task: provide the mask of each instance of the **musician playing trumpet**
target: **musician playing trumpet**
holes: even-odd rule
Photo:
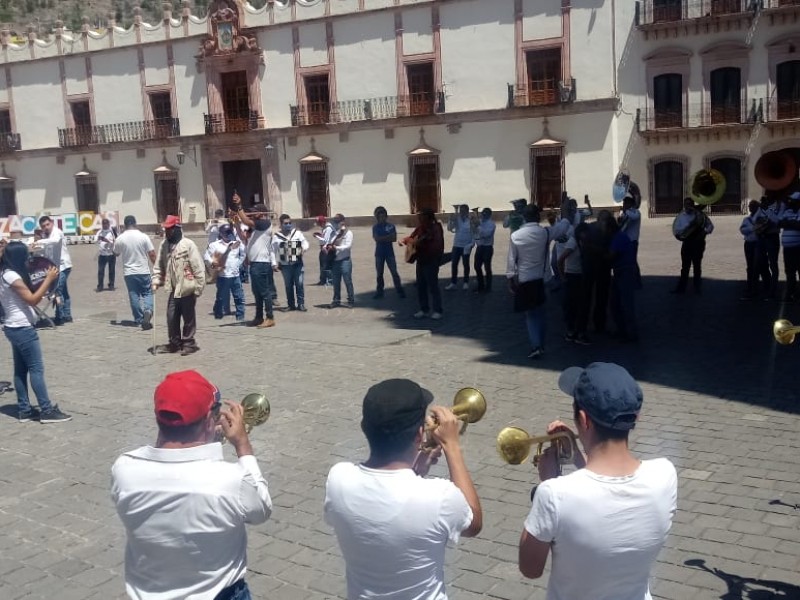
[[[533,489],[531,509],[525,521],[519,544],[519,569],[524,576],[534,579],[542,575],[548,556],[552,554],[547,599],[650,600],[648,581],[650,571],[669,531],[676,510],[677,478],[675,467],[667,458],[640,461],[628,449],[628,437],[638,418],[643,399],[642,389],[625,369],[613,363],[592,363],[585,368],[571,367],[559,376],[559,388],[573,398],[573,411],[576,434],[586,452],[585,458],[575,447],[573,452],[575,472],[558,477],[557,447],[551,446],[545,450],[538,464],[540,484]],[[564,423],[555,420],[548,428],[548,434],[570,430]]]
[[[675,294],[684,294],[688,283],[689,271],[693,269],[693,283],[695,293],[700,294],[702,285],[702,261],[706,245],[706,236],[713,232],[714,226],[710,218],[703,212],[702,207],[696,206],[692,198],[686,197],[683,203],[684,210],[677,215],[673,227],[675,238],[682,242],[681,251],[681,269],[680,276],[677,286],[671,292]]]
[[[418,471],[412,469],[425,434],[426,414],[434,396],[414,382],[406,379],[393,379],[376,384],[368,390],[363,402],[361,427],[368,441],[370,454],[365,462],[358,464],[343,462],[336,464],[328,475],[324,507],[325,521],[333,527],[346,564],[347,594],[348,599],[409,598],[432,600],[447,600],[443,577],[445,549],[448,542],[456,543],[460,536],[475,537],[482,529],[482,512],[479,499],[465,463],[459,440],[460,422],[450,409],[440,406],[430,406],[435,426],[430,432],[447,461],[450,478],[424,478],[437,453],[431,453],[432,460],[418,462]]]

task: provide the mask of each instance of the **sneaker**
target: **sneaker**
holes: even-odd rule
[[[151,320],[153,315],[151,310],[145,310],[143,316],[142,325],[141,323],[142,330],[151,330],[153,327]]]
[[[307,312],[307,309],[304,304],[300,304],[299,306],[298,304],[297,310],[301,312]]]
[[[270,328],[275,326],[275,321],[271,318],[266,318],[261,324],[256,327],[261,328]]]
[[[533,349],[527,358],[530,359],[537,359],[541,358],[544,354],[544,349],[540,347]]]
[[[570,342],[575,342],[576,340],[576,335],[571,333],[567,333],[565,336],[565,341]]]
[[[18,412],[18,422],[22,423],[27,422],[40,420],[40,411],[32,406],[29,410],[22,412]]]
[[[452,283],[451,283],[444,287],[445,290],[450,291],[456,289],[457,285],[458,284]]]
[[[429,313],[421,310],[415,313],[414,313],[413,317],[416,319],[420,319],[425,318],[429,316]]]
[[[469,290],[469,285],[468,283],[464,283],[462,286],[462,290],[467,291]]]
[[[580,334],[576,336],[575,337],[573,341],[579,345],[583,345],[587,346],[592,344],[588,337],[584,334]]]
[[[436,320],[441,320],[443,315],[442,314],[442,313],[437,312],[433,312],[431,315],[431,319]]]
[[[182,348],[181,353],[182,356],[186,356],[195,353],[200,350],[199,346],[193,345],[195,346],[187,346]]]
[[[41,412],[40,422],[43,424],[66,422],[71,420],[72,416],[60,411],[57,405],[54,405],[50,410]]]

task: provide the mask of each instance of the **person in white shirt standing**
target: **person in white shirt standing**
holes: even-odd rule
[[[251,596],[245,579],[247,542],[246,526],[264,523],[271,515],[272,504],[267,483],[260,470],[245,428],[242,404],[227,401],[222,405],[220,391],[195,370],[170,373],[155,390],[154,405],[159,432],[155,446],[145,446],[121,455],[113,465],[111,496],[127,534],[125,558],[125,583],[128,597],[138,600],[250,600]],[[218,438],[218,427],[238,456],[238,463],[225,462]]]
[[[117,236],[111,227],[109,219],[102,219],[102,227],[95,236],[95,242],[98,246],[98,281],[96,291],[101,292],[104,288],[103,284],[106,267],[108,271],[108,288],[111,292],[115,289],[116,257],[113,250],[114,242]]]
[[[668,535],[677,505],[677,473],[672,463],[665,458],[641,461],[628,448],[629,433],[635,426],[643,401],[642,389],[625,369],[616,364],[596,362],[584,368],[570,366],[559,378],[559,388],[573,398],[573,410],[577,436],[586,451],[585,458],[573,440],[574,472],[561,477],[555,448],[551,446],[545,451],[538,467],[541,483],[532,490],[532,505],[520,537],[518,565],[523,576],[534,579],[542,575],[548,556],[553,554],[546,600],[575,599],[610,600],[651,600],[648,581],[651,569]],[[548,425],[548,434],[572,431],[559,420]]]
[[[563,299],[565,320],[567,332],[564,340],[587,346],[590,342],[587,335],[588,320],[591,296],[588,292],[582,268],[581,246],[585,242],[588,226],[582,223],[575,228],[570,228],[568,238],[565,242],[557,241],[556,250],[558,256],[557,267],[565,286]]]
[[[38,221],[44,237],[35,244],[40,245],[54,245],[55,254],[60,255],[59,262],[59,275],[56,290],[56,302],[55,317],[52,322],[58,326],[72,322],[71,303],[67,282],[72,268],[72,263],[65,236],[61,230],[56,226],[50,216],[44,215]]]
[[[237,323],[245,320],[245,297],[240,275],[240,268],[246,257],[245,247],[238,239],[232,226],[228,224],[221,224],[218,228],[218,240],[209,245],[204,255],[204,260],[210,271],[217,273],[216,285],[217,289],[213,309],[214,319],[222,319],[225,314],[230,314],[230,297],[233,296],[235,309],[235,316]]]
[[[281,214],[280,219],[280,230],[273,235],[273,252],[278,259],[279,267],[284,279],[287,302],[287,310],[306,312],[304,289],[304,263],[303,258],[304,254],[309,248],[309,243],[301,231],[295,228],[288,214]]]
[[[466,466],[459,442],[460,422],[448,407],[431,406],[434,427],[430,433],[446,458],[451,479],[424,478],[438,450],[418,462],[419,448],[425,435],[426,411],[433,398],[432,394],[408,379],[392,379],[376,384],[368,390],[363,402],[361,427],[369,443],[370,453],[368,460],[359,464],[341,462],[332,467],[327,478],[324,512],[326,522],[333,527],[346,564],[347,596],[348,600],[447,600],[444,579],[445,548],[448,542],[456,543],[460,536],[475,537],[482,529],[482,510],[478,496]]]
[[[344,278],[347,295],[348,307],[353,308],[355,303],[354,288],[352,278],[352,269],[351,250],[353,242],[353,233],[346,225],[345,216],[338,212],[333,219],[336,234],[333,239],[329,241],[327,248],[329,252],[335,252],[332,268],[333,288],[333,298],[329,308],[341,307],[341,283]]]
[[[623,198],[621,211],[618,220],[621,230],[627,235],[634,245],[634,252],[636,260],[636,271],[637,287],[641,288],[641,273],[638,261],[638,251],[641,226],[641,212],[636,206],[634,197],[629,194]]]
[[[531,350],[527,358],[538,359],[544,355],[545,333],[545,278],[549,271],[549,248],[551,241],[566,235],[571,225],[567,219],[560,219],[553,226],[543,227],[539,225],[540,213],[538,205],[532,204],[525,207],[524,214],[525,224],[519,229],[511,234],[506,273],[510,290],[514,296],[514,312],[524,312]]]
[[[113,250],[115,255],[120,256],[123,264],[123,273],[134,321],[138,325],[144,330],[152,329],[153,305],[153,295],[150,265],[155,262],[156,256],[153,244],[149,236],[138,229],[135,216],[129,215],[124,218],[125,229],[115,241]]]
[[[445,290],[454,290],[457,288],[458,276],[458,264],[460,260],[463,264],[463,270],[464,274],[463,285],[464,290],[469,290],[470,262],[470,253],[475,243],[473,233],[473,227],[468,204],[459,205],[458,214],[453,216],[448,223],[448,231],[454,233],[451,261],[451,282],[445,288]]]
[[[492,286],[492,261],[494,250],[494,238],[496,226],[492,219],[492,209],[487,207],[481,211],[481,218],[478,228],[476,242],[476,251],[474,265],[478,283],[476,290],[477,293],[486,292],[491,292]]]

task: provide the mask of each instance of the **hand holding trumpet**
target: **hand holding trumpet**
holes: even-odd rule
[[[225,438],[229,441],[234,448],[238,457],[254,454],[249,439],[245,425],[244,408],[241,403],[236,403],[226,400],[220,410],[217,424]]]
[[[556,420],[549,424],[546,431],[547,435],[551,435],[559,433],[568,433],[570,437],[554,440],[542,453],[538,460],[537,464],[540,481],[544,481],[561,475],[561,466],[559,463],[559,449],[558,444],[572,444],[571,452],[574,466],[579,469],[586,466],[585,458],[577,445],[577,436],[569,427],[560,420]]]

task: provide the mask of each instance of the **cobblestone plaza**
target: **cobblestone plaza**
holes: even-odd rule
[[[800,347],[775,345],[770,325],[778,316],[800,321],[800,307],[772,302],[740,302],[744,265],[738,217],[716,217],[704,264],[707,280],[703,295],[670,296],[679,265],[679,244],[672,238],[669,219],[644,221],[640,254],[645,288],[638,294],[641,343],[627,346],[597,335],[587,348],[565,342],[559,294],[550,295],[547,356],[537,363],[526,359],[528,349],[521,316],[513,314],[503,278],[508,235],[498,229],[493,293],[444,292],[445,319],[417,321],[412,267],[400,266],[409,297],[403,301],[389,288],[383,300],[374,300],[373,244],[368,228],[356,228],[353,257],[357,308],[326,309],[331,290],[314,286],[318,273],[315,254],[306,263],[306,313],[276,313],[277,327],[267,330],[242,328],[231,317],[216,322],[210,314],[215,289],[208,288],[199,302],[198,353],[187,357],[149,354],[153,334],[124,324],[131,317],[119,266],[116,291],[96,293],[96,250],[90,246],[71,246],[75,266],[69,282],[75,322],[41,334],[51,395],[74,420],[61,426],[17,423],[14,392],[4,393],[0,412],[0,598],[78,600],[123,598],[124,532],[109,497],[110,466],[122,451],[155,441],[152,390],[167,372],[195,367],[220,387],[225,398],[238,399],[253,391],[265,391],[272,404],[272,418],[250,436],[274,501],[273,516],[265,525],[249,528],[248,580],[255,597],[294,600],[344,597],[344,567],[334,536],[321,517],[326,473],[336,461],[362,459],[367,451],[359,426],[361,401],[368,385],[388,377],[411,377],[433,391],[440,403],[449,404],[457,389],[471,385],[483,391],[490,407],[484,419],[469,427],[462,444],[484,508],[484,531],[449,551],[446,570],[450,597],[456,600],[479,598],[544,599],[547,578],[527,582],[517,571],[517,544],[536,473],[532,465],[508,466],[496,455],[495,436],[508,423],[542,434],[549,420],[571,418],[571,400],[557,390],[557,375],[564,367],[599,360],[618,362],[630,370],[646,392],[643,413],[632,438],[633,450],[642,457],[668,456],[679,470],[679,507],[671,532],[654,570],[651,587],[655,597],[673,599],[800,598],[800,448],[797,381]],[[156,297],[156,336],[164,344],[166,297],[162,290]],[[1,342],[2,379],[12,379],[10,346]]]

